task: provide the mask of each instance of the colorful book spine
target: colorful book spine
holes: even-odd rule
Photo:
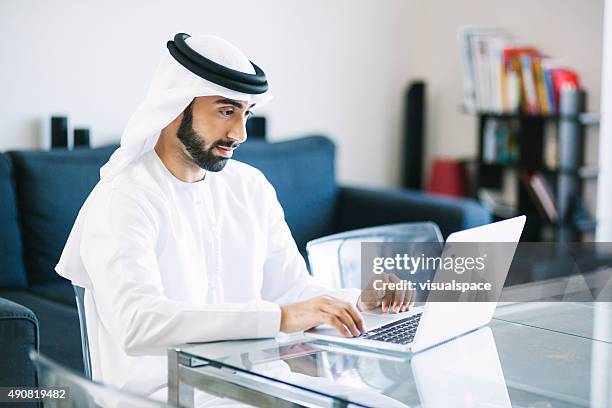
[[[508,33],[501,29],[493,27],[466,27],[461,30],[460,39],[463,53],[465,107],[471,112],[508,112],[512,113],[521,111],[525,113],[548,115],[558,113],[559,95],[562,89],[579,89],[579,79],[575,72],[557,65],[550,58],[542,56],[538,50],[530,46],[517,44]]]
[[[523,105],[525,112],[532,114],[538,113],[538,102],[536,90],[535,80],[532,68],[532,57],[528,54],[522,54],[520,58],[522,73],[522,77],[524,96],[524,103]]]
[[[535,79],[536,89],[538,102],[539,112],[543,114],[550,114],[550,109],[548,99],[547,92],[541,60],[538,56],[533,59],[533,68]]]
[[[557,221],[558,217],[558,213],[553,199],[551,190],[548,185],[548,184],[544,178],[540,173],[537,172],[531,175],[530,182],[539,203],[539,204],[543,209],[548,219],[552,222]]]
[[[543,70],[547,96],[550,112],[552,114],[558,113],[557,105],[555,100],[553,83],[552,78],[552,68],[547,68]]]

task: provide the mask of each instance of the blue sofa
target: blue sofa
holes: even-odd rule
[[[33,371],[22,351],[37,346],[40,335],[40,352],[72,368],[82,371],[82,361],[78,318],[71,285],[53,271],[80,207],[99,178],[99,169],[118,146],[109,146],[94,149],[42,151],[18,151],[0,154],[0,298],[4,298],[0,303],[0,351],[13,359],[0,362],[0,386],[32,384]],[[337,185],[334,175],[334,144],[328,139],[319,135],[277,143],[252,140],[236,151],[236,159],[260,168],[275,187],[289,226],[301,251],[309,240],[332,233],[355,228],[388,223],[431,220],[437,223],[445,236],[454,231],[490,222],[490,213],[474,201],[433,197],[406,190],[367,189]]]

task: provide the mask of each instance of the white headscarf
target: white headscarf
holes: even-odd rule
[[[123,133],[120,146],[112,155],[109,160],[100,170],[101,179],[81,208],[55,270],[62,276],[70,280],[76,285],[91,289],[91,282],[86,272],[80,256],[80,244],[83,225],[90,201],[102,184],[110,181],[132,162],[154,148],[159,137],[161,130],[178,117],[194,98],[201,96],[209,96],[218,95],[226,98],[255,103],[258,108],[273,98],[269,92],[253,95],[234,91],[208,81],[194,74],[179,63],[168,53],[157,69],[146,97],[129,120]],[[235,46],[219,37],[208,35],[187,37],[186,42],[192,49],[217,63],[232,69],[251,74],[256,73],[248,58]]]

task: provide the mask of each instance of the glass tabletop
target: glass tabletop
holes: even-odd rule
[[[539,305],[538,319],[534,319],[523,304],[500,307],[494,320],[486,327],[420,353],[391,353],[336,345],[318,340],[307,340],[299,335],[276,339],[224,342],[187,345],[180,349],[192,368],[213,366],[243,378],[317,394],[338,404],[373,407],[511,406],[540,407],[606,406],[609,402],[612,353],[612,345],[609,340],[610,320],[603,324],[605,330],[598,330],[599,309],[583,304],[556,303]],[[609,318],[610,308],[604,308],[603,316]]]
[[[495,320],[511,322],[586,338],[612,343],[612,303],[606,302],[527,302],[518,304],[502,305],[498,306],[495,313]]]

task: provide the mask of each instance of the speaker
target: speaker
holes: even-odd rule
[[[68,149],[68,121],[67,117],[59,116],[51,116],[51,148],[61,148]]]
[[[249,138],[260,139],[264,139],[265,141],[267,135],[266,130],[266,118],[263,116],[254,116],[247,120],[246,127],[247,134]]]
[[[80,147],[89,147],[90,145],[90,132],[88,128],[75,128],[74,131],[74,138],[73,143],[74,143],[73,147],[75,148]]]
[[[402,185],[405,188],[421,190],[423,187],[423,166],[425,151],[425,106],[426,86],[424,81],[415,81],[410,83],[405,93],[403,109],[403,136],[404,146],[403,150]]]

